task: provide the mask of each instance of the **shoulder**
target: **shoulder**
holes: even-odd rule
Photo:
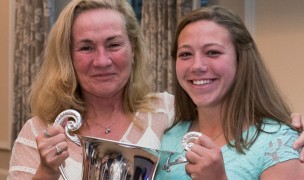
[[[179,123],[175,125],[167,131],[166,131],[162,140],[162,149],[168,150],[173,151],[171,150],[178,151],[179,149],[179,147],[183,136],[187,133],[191,123],[190,121],[182,121],[184,122],[179,122]]]
[[[262,130],[257,139],[257,142],[268,146],[269,148],[274,146],[275,145],[279,145],[282,143],[288,144],[291,148],[294,141],[294,140],[298,138],[298,133],[289,126],[283,123],[281,123],[272,119],[264,119],[263,123],[261,128]],[[254,134],[256,130],[255,128],[252,128],[250,133]]]
[[[262,132],[259,138],[261,143],[263,140],[264,142],[265,151],[264,156],[264,170],[273,165],[282,162],[292,159],[295,159],[299,157],[299,153],[297,150],[293,149],[293,145],[294,141],[299,137],[298,133],[289,126],[285,124],[281,123],[279,123],[271,119],[265,119],[265,122],[263,128],[263,134]]]
[[[170,136],[183,135],[187,133],[189,128],[191,124],[191,121],[183,121],[181,122],[180,122],[175,125],[166,132],[165,135]]]
[[[263,121],[262,130],[266,132],[274,133],[278,133],[282,131],[287,130],[293,131],[295,132],[291,127],[284,123],[279,122],[275,120],[269,118],[265,118]]]
[[[148,94],[148,96],[153,97],[157,98],[156,99],[156,103],[158,101],[163,101],[161,102],[168,104],[172,104],[173,106],[174,102],[174,95],[171,94],[167,92],[164,92],[160,93],[152,93]]]
[[[289,126],[283,123],[270,119],[264,119],[262,124],[261,131],[249,150],[246,154],[251,154],[255,157],[259,156],[263,157],[264,161],[267,162],[274,163],[279,162],[288,157],[286,154],[292,155],[289,158],[297,156],[298,158],[298,151],[293,149],[293,145],[294,141],[298,138],[298,133]],[[244,132],[243,135],[244,139],[248,135],[249,138],[254,138],[257,134],[257,130],[255,126],[251,126],[248,130],[249,134]]]
[[[162,97],[168,98],[173,100],[174,99],[174,95],[169,93],[165,91],[166,92],[159,93],[155,93],[157,96]]]
[[[35,173],[40,162],[40,158],[37,149],[36,137],[47,127],[47,125],[43,120],[36,116],[26,121],[26,122],[23,126],[17,138],[14,143],[12,150],[10,161],[10,166],[8,175],[9,179],[15,179],[13,178],[20,179],[25,179],[21,177],[27,176],[31,176]],[[23,176],[17,178],[18,175]]]
[[[32,118],[26,121],[26,122],[23,126],[19,134],[19,136],[23,137],[24,136],[29,137],[27,136],[31,135],[33,139],[34,138],[46,128],[47,128],[48,124],[40,118],[36,116]]]
[[[161,93],[152,93],[148,94],[148,97],[150,97],[152,101],[151,102],[152,108],[156,110],[156,112],[160,112],[158,111],[169,113],[173,113],[174,109],[174,96],[172,94],[165,92]]]
[[[276,121],[271,119],[265,119],[263,123],[261,128],[262,130],[256,139],[253,143],[249,148],[245,150],[245,154],[238,153],[233,149],[226,146],[222,147],[222,150],[225,161],[225,167],[230,177],[244,177],[243,179],[249,178],[250,179],[258,179],[261,173],[270,167],[274,166],[276,164],[290,160],[295,159],[299,157],[299,152],[292,147],[293,143],[298,136],[297,132],[287,125]],[[257,134],[257,130],[255,126],[251,126],[248,130],[243,133],[243,137],[254,138]]]
[[[173,95],[170,94],[166,92],[162,93],[149,93],[146,97],[149,101],[149,107],[145,109],[141,109],[136,112],[135,115],[136,120],[140,124],[147,125],[146,132],[152,130],[158,137],[160,139],[163,137],[164,131],[172,125],[174,113],[174,108]]]
[[[296,131],[286,124],[270,119],[265,119],[262,127],[263,133],[262,131],[261,136],[265,139],[269,139],[270,142],[276,141],[289,142],[290,146],[292,146],[292,143],[297,139],[299,135],[297,131]]]

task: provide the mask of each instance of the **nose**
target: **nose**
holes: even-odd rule
[[[208,63],[206,58],[204,56],[200,55],[194,55],[193,59],[192,60],[193,62],[191,66],[191,71],[194,72],[203,72],[207,71],[208,67]]]
[[[97,49],[94,54],[93,61],[93,65],[95,66],[106,67],[112,64],[112,62],[109,52],[108,52],[103,48],[101,47]]]

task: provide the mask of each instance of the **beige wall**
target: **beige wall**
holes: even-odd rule
[[[9,10],[9,0],[1,0],[0,3],[0,43],[0,72],[0,115],[1,119],[0,132],[0,171],[0,179],[5,179],[8,167],[8,163],[10,155],[10,152],[6,149],[10,146],[8,138],[10,137],[9,132],[9,111],[10,101],[9,96],[10,98],[9,91],[10,89],[9,76],[8,76],[10,72],[9,65],[9,27],[10,29],[9,22],[10,17],[9,15],[10,11]]]
[[[231,10],[232,10],[236,13],[243,18],[244,16],[244,0],[210,0],[208,1],[210,5],[220,5],[230,9]]]
[[[294,112],[304,112],[304,44],[304,1],[302,0],[283,1],[271,0],[256,0],[256,8],[255,17],[256,21],[255,25],[256,27],[255,31],[257,43],[260,50],[276,82],[282,91],[286,98],[291,104]]]
[[[252,6],[254,23],[250,27],[254,34],[253,35],[266,64],[274,80],[280,89],[284,97],[291,106],[293,112],[304,112],[304,79],[303,81],[304,73],[303,74],[304,66],[304,45],[304,1],[302,0],[285,1],[269,0],[222,0],[210,0],[214,4],[219,4],[231,9],[237,13],[246,21],[245,12],[244,8],[249,1]]]
[[[304,62],[304,48],[304,10],[304,1],[300,0],[287,1],[267,0],[256,0],[255,15],[255,38],[259,48],[275,80],[288,100],[292,105],[294,112],[304,112]],[[0,73],[0,115],[1,119],[0,134],[0,146],[5,147],[9,136],[9,108],[11,103],[9,91],[10,84],[9,69],[9,20],[13,14],[9,9],[10,0],[0,0],[0,49],[1,60]],[[217,0],[216,3],[229,7],[238,13],[244,18],[244,0]],[[0,179],[5,179],[3,174],[6,174],[10,154],[8,150],[0,149]]]

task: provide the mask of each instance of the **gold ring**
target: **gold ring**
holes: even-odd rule
[[[56,149],[56,155],[59,155],[64,151],[56,145],[55,147]]]
[[[48,132],[46,128],[43,132],[43,133],[46,138],[50,138],[51,137]]]

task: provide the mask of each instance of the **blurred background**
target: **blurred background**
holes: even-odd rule
[[[172,93],[172,63],[169,55],[171,39],[178,19],[190,11],[199,7],[216,4],[224,6],[234,11],[240,15],[254,38],[271,74],[287,101],[291,106],[293,112],[304,113],[304,82],[303,78],[304,60],[304,1],[300,0],[285,1],[269,0],[168,0],[129,0],[137,14],[138,19],[145,33],[153,57],[148,66],[152,72],[149,78],[153,83],[153,91],[167,91]],[[1,121],[0,130],[0,180],[5,179],[8,171],[11,148],[16,137],[24,122],[30,117],[29,108],[26,101],[28,89],[42,61],[43,47],[49,31],[61,10],[69,0],[0,0],[0,7],[0,112]]]

